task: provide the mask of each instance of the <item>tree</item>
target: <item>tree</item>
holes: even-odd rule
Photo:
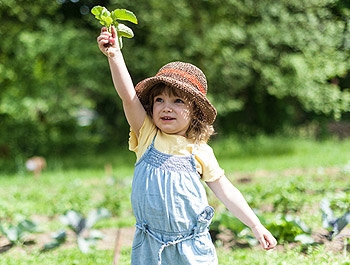
[[[219,126],[226,126],[228,116],[233,117],[233,125],[240,121],[241,125],[272,132],[277,130],[286,122],[291,122],[301,112],[314,112],[318,114],[332,115],[337,119],[350,110],[350,89],[340,87],[334,81],[345,77],[350,70],[349,59],[349,4],[345,1],[330,0],[264,1],[247,1],[237,0],[215,1],[180,1],[149,1],[145,4],[134,6],[140,18],[141,31],[136,34],[137,42],[133,48],[132,65],[138,66],[134,71],[139,80],[139,72],[152,74],[162,65],[171,60],[185,60],[195,63],[204,70],[208,77],[210,96],[221,113],[218,120]]]
[[[339,119],[350,112],[349,74],[350,70],[350,5],[348,0],[300,0],[290,1],[212,0],[144,1],[116,0],[104,1],[84,0],[76,1],[60,0],[48,5],[46,0],[31,1],[27,0],[0,0],[1,33],[0,52],[0,157],[25,157],[35,154],[63,154],[78,148],[93,148],[112,141],[126,142],[125,132],[128,128],[122,110],[121,102],[115,94],[106,59],[98,50],[95,40],[101,28],[89,10],[96,4],[107,6],[111,11],[115,8],[125,8],[133,11],[139,19],[139,24],[131,26],[135,33],[135,38],[125,40],[123,51],[125,59],[135,84],[142,79],[155,74],[162,65],[174,60],[188,61],[200,67],[208,77],[209,95],[219,112],[216,124],[217,131],[276,132],[285,124],[293,124],[310,114]]]
[[[112,90],[104,85],[100,85],[100,81],[109,76],[108,66],[96,47],[91,45],[91,28],[76,27],[73,22],[60,14],[61,5],[57,4],[47,5],[46,1],[10,1],[0,4],[1,26],[0,30],[6,41],[1,41],[1,61],[0,120],[1,128],[0,137],[1,155],[9,158],[20,157],[26,157],[36,154],[49,155],[61,154],[76,148],[85,149],[100,142],[101,136],[95,132],[103,129],[97,124],[92,123],[88,126],[81,126],[78,119],[85,110],[93,111],[96,105],[93,94],[110,94]]]

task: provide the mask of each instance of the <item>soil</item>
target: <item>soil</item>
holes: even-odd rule
[[[117,242],[119,246],[118,248],[126,247],[131,246],[135,229],[134,227],[128,227],[119,229],[115,228],[102,229],[98,230],[103,233],[103,238],[97,241],[96,249],[107,250],[115,250]],[[26,239],[23,246],[17,246],[13,245],[4,237],[0,235],[0,255],[8,251],[15,252],[24,252],[29,253],[37,251],[41,249],[45,244],[50,243],[52,239],[50,234],[42,233],[28,235]],[[72,248],[77,247],[76,238],[72,231],[66,230],[67,234],[67,240],[58,248]]]
[[[122,247],[129,247],[131,246],[135,229],[134,227],[116,229],[118,228],[100,229],[104,236],[103,239],[99,240],[96,248],[103,250],[112,250],[118,255]],[[52,241],[51,236],[48,234],[40,233],[31,235],[25,242],[24,246],[19,247],[11,245],[5,237],[0,237],[0,255],[8,251],[15,252],[22,252],[29,253],[38,251],[47,243]],[[314,232],[312,236],[315,241],[315,244],[320,244],[325,245],[325,250],[340,253],[344,251],[350,252],[350,245],[347,243],[350,239],[350,228],[344,228],[339,235],[337,235],[331,242],[326,238],[327,232],[326,230],[318,231]],[[232,235],[228,229],[219,234],[215,235],[216,239],[220,241],[220,245],[224,248],[230,249],[233,248],[245,248],[250,246],[245,243],[234,241]],[[71,232],[67,231],[67,241],[58,248],[72,248],[77,247],[75,239],[75,235]],[[284,251],[286,250],[286,246],[279,245],[276,250]],[[300,243],[290,243],[287,248],[293,248]]]

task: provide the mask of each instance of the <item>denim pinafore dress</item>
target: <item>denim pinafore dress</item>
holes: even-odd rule
[[[134,214],[136,218],[136,230],[132,248],[131,265],[194,265],[201,264],[214,265],[218,264],[215,249],[210,236],[208,227],[214,214],[213,208],[208,205],[205,189],[200,181],[200,177],[196,170],[194,154],[186,156],[172,155],[161,152],[154,148],[154,139],[144,154],[136,164],[132,186],[131,200]]]

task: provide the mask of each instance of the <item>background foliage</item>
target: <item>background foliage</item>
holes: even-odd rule
[[[215,126],[221,134],[235,132],[253,134],[260,132],[271,133],[279,132],[285,127],[306,124],[311,122],[326,123],[332,119],[348,121],[350,108],[350,27],[350,3],[346,0],[322,0],[270,1],[230,0],[126,1],[60,0],[54,1],[0,0],[0,88],[0,167],[17,168],[8,161],[16,161],[18,166],[24,158],[32,155],[59,156],[71,151],[86,152],[126,142],[128,126],[125,121],[120,101],[114,92],[106,59],[98,50],[96,40],[101,27],[89,11],[95,5],[107,6],[111,11],[115,8],[125,8],[134,12],[139,20],[139,25],[130,25],[136,34],[133,39],[124,41],[124,53],[126,61],[135,83],[146,77],[153,75],[163,65],[173,60],[189,61],[199,66],[207,76],[209,84],[209,96],[219,111]]]

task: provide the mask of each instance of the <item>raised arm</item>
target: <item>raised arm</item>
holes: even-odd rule
[[[218,198],[226,206],[228,210],[245,224],[252,229],[254,235],[259,241],[263,248],[267,250],[275,247],[277,243],[276,239],[272,235],[260,222],[258,218],[248,204],[239,190],[235,187],[232,184],[225,176],[223,176],[217,180],[213,182],[207,182],[207,184],[214,193]]]
[[[143,107],[136,94],[133,83],[127,68],[120,48],[118,42],[116,31],[113,25],[110,34],[105,27],[101,29],[101,33],[97,39],[99,49],[107,56],[113,80],[114,86],[117,92],[123,103],[124,112],[128,122],[137,135],[143,123],[146,116],[146,113]]]

